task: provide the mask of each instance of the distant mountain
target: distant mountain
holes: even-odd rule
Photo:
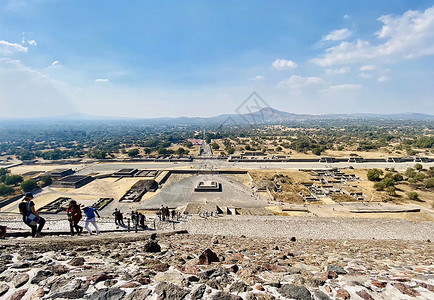
[[[138,118],[114,117],[98,116],[82,114],[78,113],[69,115],[53,117],[47,117],[32,119],[25,119],[25,121],[116,121],[132,121],[143,122],[153,124],[168,124],[173,125],[178,124],[193,125],[191,124],[204,125],[242,125],[255,124],[282,123],[294,121],[345,119],[358,120],[356,119],[411,120],[434,120],[434,115],[418,113],[381,114],[365,113],[341,114],[326,114],[322,115],[304,114],[298,114],[281,111],[269,107],[265,107],[257,111],[244,114],[224,114],[212,117],[166,117],[142,119]],[[8,119],[11,120],[18,120],[16,119]]]

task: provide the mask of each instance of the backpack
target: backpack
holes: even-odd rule
[[[38,222],[39,218],[35,215],[32,212],[30,208],[30,202],[27,202],[26,205],[26,214],[25,223],[31,226],[34,226],[39,223]]]

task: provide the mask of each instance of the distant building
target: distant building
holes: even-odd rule
[[[50,172],[50,175],[53,177],[63,177],[74,174],[76,172],[71,169],[55,169]]]
[[[76,188],[79,188],[83,186],[92,181],[93,181],[94,178],[90,176],[84,175],[72,175],[65,177],[53,183],[52,187]]]
[[[204,139],[188,139],[187,141],[191,142],[193,145],[202,145],[204,143]]]

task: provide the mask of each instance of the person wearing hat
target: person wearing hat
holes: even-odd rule
[[[30,227],[32,231],[32,237],[37,237],[35,238],[42,237],[41,232],[45,224],[45,219],[40,216],[35,209],[35,205],[33,201],[31,201],[33,198],[33,193],[27,192],[24,197],[23,202],[19,204],[19,209],[23,217],[23,221],[26,225]]]
[[[99,230],[96,221],[95,217],[96,219],[95,213],[100,219],[100,216],[97,210],[92,207],[82,205],[82,209],[84,213],[86,216],[85,227],[91,236],[93,233],[89,226],[89,223],[92,223],[96,231],[96,234],[99,234]]]

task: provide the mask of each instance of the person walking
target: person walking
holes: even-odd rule
[[[93,223],[92,224],[96,231],[96,234],[99,234],[99,229],[97,225],[96,218],[95,214],[100,218],[98,211],[93,208],[89,206],[84,206],[83,208],[83,212],[84,212],[86,216],[85,227],[91,236],[93,233],[89,226],[89,223]]]
[[[115,210],[112,215],[115,217],[115,225],[119,226],[120,224],[120,220],[119,216],[120,212],[116,207]]]
[[[74,232],[74,227],[78,235],[83,231],[83,227],[78,225],[78,224],[82,217],[82,215],[80,207],[75,200],[71,200],[67,209],[68,219],[70,223],[70,229],[72,237],[75,233]]]
[[[31,233],[32,237],[37,238],[42,237],[41,232],[45,224],[45,219],[40,216],[35,209],[35,205],[33,201],[31,201],[33,198],[33,193],[27,192],[23,200],[19,205],[19,210],[23,216],[23,222],[31,228]]]

